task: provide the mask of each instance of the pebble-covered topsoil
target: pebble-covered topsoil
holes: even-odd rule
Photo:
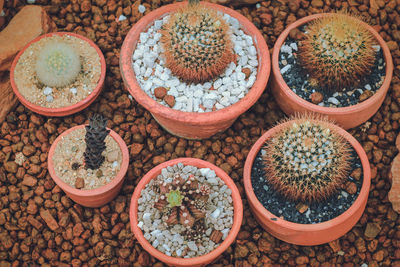
[[[313,224],[327,221],[337,217],[347,210],[353,204],[360,192],[363,181],[363,176],[360,159],[353,149],[351,157],[351,168],[349,171],[349,175],[344,182],[345,186],[330,197],[324,201],[308,203],[300,203],[293,201],[287,200],[280,194],[275,191],[271,184],[267,182],[264,170],[266,166],[261,156],[266,152],[263,148],[258,154],[254,161],[251,176],[251,180],[254,192],[256,196],[263,206],[275,216],[291,222],[303,224]],[[356,174],[357,178],[353,174]]]
[[[394,143],[399,130],[400,110],[400,29],[400,0],[358,0],[338,1],[306,0],[260,1],[256,4],[240,5],[239,2],[252,0],[232,0],[226,5],[232,7],[252,21],[261,31],[271,49],[279,35],[287,25],[307,15],[343,9],[365,16],[387,43],[391,51],[395,68],[391,86],[381,108],[369,121],[349,131],[362,144],[370,161],[372,177],[370,193],[365,212],[355,226],[343,237],[324,245],[304,247],[289,244],[277,239],[262,229],[253,216],[246,200],[242,179],[243,168],[247,154],[257,139],[284,116],[267,88],[256,104],[236,120],[228,130],[209,139],[200,141],[190,141],[170,135],[160,127],[150,114],[130,98],[123,86],[119,68],[119,54],[122,43],[131,26],[147,13],[173,0],[72,0],[28,0],[46,8],[60,31],[71,31],[85,35],[97,43],[105,55],[107,66],[107,74],[103,91],[94,103],[80,113],[62,118],[46,117],[33,113],[20,104],[12,110],[0,125],[0,266],[149,266],[160,267],[165,265],[144,251],[131,232],[129,221],[129,204],[134,188],[145,173],[161,162],[178,157],[198,157],[213,163],[225,170],[236,183],[244,201],[243,223],[236,240],[211,267],[254,266],[342,266],[349,267],[400,266],[400,218],[387,198],[391,183],[389,175],[390,164],[397,152]],[[124,185],[117,198],[101,208],[85,208],[71,201],[59,187],[54,184],[47,171],[47,153],[51,144],[60,133],[75,125],[84,123],[93,112],[99,112],[110,119],[108,126],[121,135],[129,147],[130,155],[130,164]],[[25,1],[5,1],[4,13],[0,17],[0,30],[25,5]]]

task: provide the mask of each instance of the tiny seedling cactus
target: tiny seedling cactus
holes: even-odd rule
[[[86,149],[84,153],[85,163],[86,168],[94,170],[99,168],[103,162],[104,162],[105,158],[102,154],[106,147],[105,143],[105,139],[109,133],[110,130],[106,130],[107,120],[100,115],[96,114],[90,118],[89,123],[86,127],[85,143],[86,141]]]
[[[350,86],[357,86],[357,84],[362,77],[369,74],[373,65],[375,60],[376,52],[373,47],[374,43],[374,38],[371,32],[355,18],[347,14],[340,13],[322,17],[310,23],[307,27],[307,31],[300,43],[298,56],[301,64],[309,73],[313,84],[318,83],[326,89],[332,91],[338,91]]]
[[[162,212],[162,218],[167,225],[181,224],[188,229],[193,227],[196,223],[196,229],[202,229],[201,225],[205,221],[199,221],[205,218],[206,212],[206,206],[210,192],[210,188],[207,184],[198,182],[194,175],[189,175],[188,179],[182,178],[178,173],[173,177],[172,181],[168,183],[162,180],[159,180],[156,185],[157,189],[155,190],[159,191],[160,195],[159,199],[155,203],[154,207]],[[191,231],[191,236],[196,236]]]
[[[266,142],[265,151],[263,158],[265,165],[265,177],[275,190],[279,192],[285,197],[294,201],[307,202],[317,202],[326,199],[339,190],[350,169],[350,147],[346,140],[333,129],[327,121],[310,118],[299,118],[292,123],[286,124]]]
[[[198,3],[200,1],[189,1],[189,4],[180,10],[170,15],[169,21],[163,26],[161,41],[164,52],[167,67],[171,70],[171,72],[182,80],[189,83],[203,83],[211,80],[224,72],[227,67],[234,59],[231,37],[227,23],[224,20],[217,12]]]
[[[36,72],[38,80],[46,86],[51,87],[63,87],[73,83],[76,79],[81,69],[81,64],[79,55],[72,46],[66,43],[58,42],[50,42],[43,47],[40,51],[37,58],[36,65]]]

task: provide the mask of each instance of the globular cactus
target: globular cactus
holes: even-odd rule
[[[231,37],[228,25],[221,16],[217,12],[198,3],[198,1],[189,1],[188,5],[174,13],[170,15],[168,22],[164,25],[161,31],[162,34],[161,41],[164,52],[167,67],[171,70],[171,72],[182,80],[189,83],[203,83],[209,81],[223,73],[227,67],[234,59]]]
[[[210,188],[207,184],[198,182],[194,175],[190,175],[187,179],[183,178],[178,174],[176,174],[170,183],[160,180],[158,181],[157,186],[161,196],[159,198],[155,203],[154,207],[162,212],[162,218],[167,225],[180,224],[187,228],[193,227],[197,221],[205,218],[206,212],[206,206],[210,192]]]
[[[63,87],[68,85],[75,81],[81,69],[81,64],[79,55],[72,46],[66,43],[60,42],[50,42],[42,47],[37,58],[36,65],[36,72],[38,80],[45,85],[49,87]]]
[[[89,125],[85,126],[86,130],[85,140],[86,144],[86,149],[84,153],[85,163],[85,167],[93,170],[97,169],[101,166],[105,159],[105,158],[102,154],[106,147],[105,143],[105,139],[111,130],[106,130],[107,120],[100,115],[96,113],[89,121]]]
[[[301,64],[309,73],[312,79],[316,80],[323,87],[330,91],[338,91],[351,86],[357,86],[360,79],[364,76],[369,74],[374,63],[376,55],[376,52],[373,47],[374,43],[374,38],[371,32],[356,18],[342,13],[332,15],[323,17],[315,20],[306,27],[307,34],[304,34],[304,39],[300,42],[298,56]]]
[[[300,118],[292,123],[286,124],[266,142],[265,148],[266,154],[262,157],[265,164],[265,178],[273,187],[277,191],[287,198],[295,201],[316,202],[326,199],[339,190],[342,186],[344,179],[348,176],[351,164],[350,147],[347,141],[333,129],[327,121],[310,118]]]

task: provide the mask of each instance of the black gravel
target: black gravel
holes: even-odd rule
[[[348,209],[352,205],[359,194],[363,183],[363,173],[361,174],[361,178],[357,180],[349,176],[348,181],[354,182],[357,186],[357,191],[354,195],[349,194],[343,190],[339,190],[337,193],[326,200],[318,203],[307,203],[309,206],[308,210],[302,214],[296,208],[297,202],[285,199],[282,195],[274,190],[264,177],[265,173],[264,169],[265,165],[262,159],[260,150],[254,161],[251,174],[251,181],[255,195],[265,208],[277,217],[282,217],[287,221],[304,224],[312,224],[319,223],[330,220],[338,216]],[[362,170],[361,161],[356,152],[352,151],[352,169],[349,173],[358,168]]]
[[[348,88],[343,92],[329,92],[326,88],[320,87],[312,87],[309,83],[307,75],[308,75],[307,71],[301,66],[297,59],[296,55],[291,54],[284,52],[280,52],[279,65],[281,70],[287,65],[292,66],[282,75],[284,80],[292,91],[305,100],[310,101],[311,94],[315,92],[320,92],[324,97],[323,101],[319,104],[328,107],[344,107],[354,105],[360,102],[358,97],[367,89],[374,93],[380,88],[385,76],[385,62],[382,49],[380,49],[378,53],[372,70],[370,75],[368,75],[362,79],[357,87]],[[298,46],[298,41],[289,37],[288,37],[284,44],[289,46],[294,43]],[[338,103],[333,99],[328,101],[329,98],[335,98]],[[304,32],[304,26],[299,29]],[[292,50],[292,52],[296,53],[299,51]],[[365,88],[368,84],[370,88]]]

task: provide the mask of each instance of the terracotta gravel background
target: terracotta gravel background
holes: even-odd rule
[[[140,3],[146,7],[146,13],[173,0],[71,0],[36,0],[35,4],[45,8],[60,30],[75,32],[86,36],[97,43],[105,55],[107,64],[107,75],[103,92],[89,108],[75,115],[62,118],[49,118],[32,113],[20,104],[10,112],[0,127],[0,266],[136,266],[164,266],[141,248],[130,231],[128,210],[130,198],[135,186],[143,175],[156,165],[167,160],[183,156],[201,158],[220,166],[234,179],[242,195],[244,203],[244,217],[243,224],[236,241],[212,266],[359,266],[365,262],[369,266],[400,266],[400,217],[393,210],[387,196],[391,183],[388,172],[392,160],[397,153],[394,143],[399,130],[400,114],[400,53],[399,49],[400,33],[400,0],[352,0],[344,1],[300,0],[258,1],[261,7],[257,8],[253,1],[232,0],[234,7],[226,0],[219,1],[234,8],[247,17],[261,30],[270,48],[286,26],[297,19],[311,14],[346,8],[357,14],[362,14],[380,33],[391,49],[395,67],[392,85],[382,107],[368,122],[350,131],[362,144],[368,155],[372,168],[372,184],[366,211],[355,227],[340,239],[324,245],[309,247],[291,245],[273,238],[257,224],[248,207],[242,184],[242,172],[247,153],[258,138],[284,116],[267,88],[258,102],[225,132],[203,141],[189,141],[170,135],[159,126],[147,111],[128,98],[128,93],[124,90],[119,69],[119,52],[126,33],[143,15],[137,11]],[[47,152],[51,144],[58,135],[72,126],[84,123],[93,112],[100,112],[109,118],[109,126],[122,136],[129,147],[131,162],[124,187],[117,198],[107,205],[99,209],[84,208],[74,203],[54,184],[47,171]],[[5,2],[5,15],[0,21],[0,31],[26,1],[10,0]],[[21,152],[28,158],[21,167],[14,162],[17,152]],[[123,21],[115,21],[122,14],[128,18]],[[242,5],[238,2],[251,3]]]

